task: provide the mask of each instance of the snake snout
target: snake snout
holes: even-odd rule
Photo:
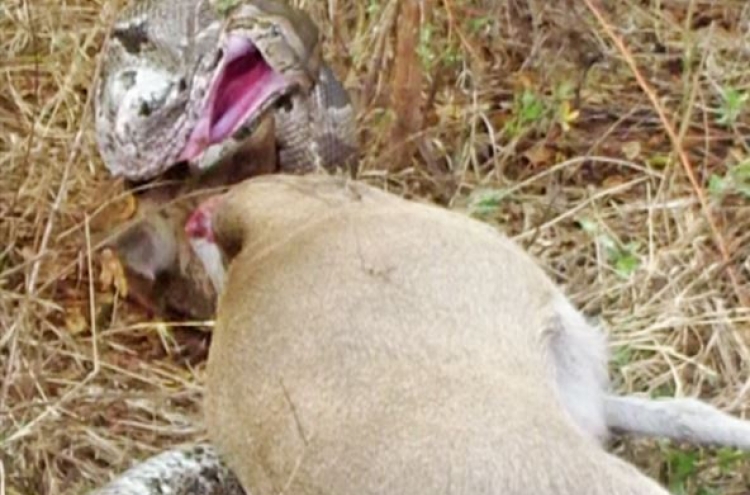
[[[251,123],[261,115],[279,95],[285,93],[290,86],[290,81],[269,65],[258,48],[246,38],[239,36],[229,36],[223,47],[223,57],[210,85],[203,111],[180,158],[191,161],[198,157],[207,147],[222,142],[233,135],[241,127]]]

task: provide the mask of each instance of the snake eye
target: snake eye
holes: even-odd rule
[[[180,78],[178,82],[178,90],[181,94],[183,92],[187,89],[187,83],[185,79],[186,78]]]
[[[288,113],[293,110],[293,103],[289,94],[284,94],[277,100],[276,104],[276,108],[280,109]]]
[[[139,116],[143,117],[147,117],[151,115],[152,111],[150,107],[147,102],[141,102],[138,111]]]

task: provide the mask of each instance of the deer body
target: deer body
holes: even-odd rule
[[[254,179],[238,186],[222,202],[214,221],[216,239],[232,259],[219,303],[217,324],[209,358],[205,411],[210,437],[250,494],[433,494],[437,493],[496,494],[667,494],[653,481],[600,447],[596,437],[606,435],[603,417],[606,374],[589,373],[582,379],[597,389],[580,395],[579,414],[566,405],[560,386],[572,379],[555,364],[554,343],[570,338],[565,325],[584,322],[538,266],[521,249],[488,226],[437,208],[408,202],[372,188],[325,177],[274,177]],[[603,341],[592,331],[594,345]]]

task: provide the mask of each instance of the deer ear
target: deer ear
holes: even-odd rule
[[[129,227],[112,241],[111,245],[116,251],[120,260],[127,270],[153,282],[162,273],[172,270],[176,267],[178,260],[176,232],[170,222],[157,213],[148,218],[141,219]]]

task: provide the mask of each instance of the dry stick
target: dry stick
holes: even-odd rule
[[[736,295],[743,306],[750,307],[750,300],[740,288],[739,281],[731,262],[731,256],[721,233],[712,215],[703,189],[696,179],[692,166],[686,153],[654,90],[643,76],[625,43],[614,31],[611,25],[605,18],[598,0],[584,0],[584,1],[607,35],[614,43],[635,77],[639,85],[650,101],[658,115],[665,131],[668,135],[675,151],[679,158],[682,165],[707,219],[716,244],[720,252],[722,259]]]
[[[420,5],[414,1],[400,2],[397,17],[398,28],[396,36],[396,43],[393,73],[391,83],[393,89],[390,94],[390,106],[394,111],[396,118],[391,128],[391,135],[392,145],[397,156],[388,166],[389,171],[402,170],[409,166],[415,149],[415,141],[410,137],[422,128],[424,117],[422,113],[421,88],[424,77],[417,50],[421,32]],[[424,13],[424,18],[429,14]]]
[[[449,32],[449,37],[455,29],[456,34],[464,48],[470,54],[472,59],[477,60],[481,60],[481,58],[477,51],[466,37],[455,19],[454,9],[451,0],[443,0],[443,3],[448,20]]]
[[[51,238],[55,221],[61,210],[67,194],[70,171],[74,161],[78,156],[80,152],[85,129],[81,125],[73,140],[70,155],[64,165],[59,185],[44,228],[38,250],[38,256],[31,266],[25,289],[26,295],[10,330],[9,359],[5,370],[6,378],[0,387],[0,411],[4,410],[10,388],[11,376],[14,371],[19,335],[23,321],[29,313],[33,298],[38,294],[37,282],[42,262]],[[47,415],[47,410],[36,419],[9,438],[2,441],[2,445],[28,433],[32,425]],[[85,122],[94,92],[89,92],[81,117],[81,122]],[[100,56],[96,62],[94,86],[99,75],[103,57]]]
[[[0,411],[4,411],[7,398],[10,388],[11,378],[15,369],[16,357],[18,350],[18,339],[20,323],[30,303],[27,296],[22,306],[21,314],[17,315],[7,334],[2,340],[4,345],[8,342],[8,358],[5,370],[5,379],[0,387]],[[35,141],[37,124],[42,119],[38,115],[31,123],[22,163],[29,164],[31,157],[31,151]],[[30,39],[31,47],[34,53],[38,53],[34,13],[28,3],[24,4],[24,13],[28,20],[29,29],[31,33]],[[39,56],[35,54],[33,63],[34,69],[32,80],[32,85],[35,101],[40,101],[39,92],[40,85],[39,80],[41,72]],[[11,201],[11,209],[15,204],[21,194],[18,190]],[[35,260],[35,264],[41,262]]]
[[[364,79],[361,96],[361,104],[364,106],[370,106],[375,99],[379,90],[376,86],[378,85],[378,78],[383,69],[387,42],[387,36],[395,23],[398,10],[398,0],[393,0],[384,6],[382,16],[384,18],[375,38],[372,59]]]

